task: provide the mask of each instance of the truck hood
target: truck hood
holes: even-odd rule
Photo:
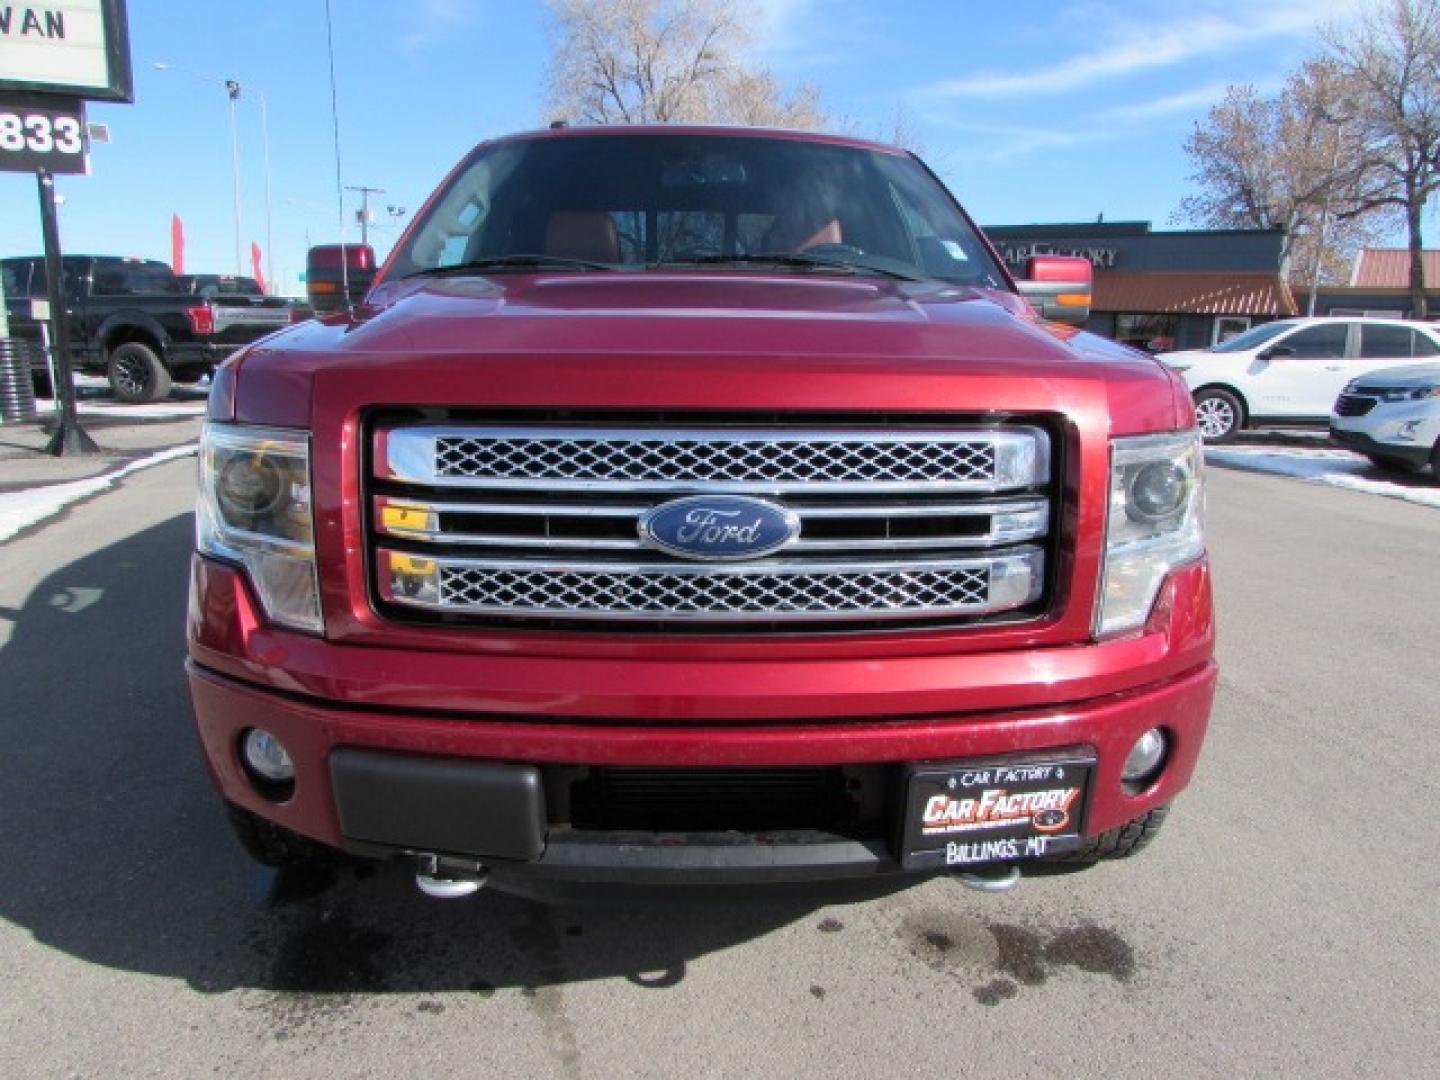
[[[315,380],[366,381],[370,402],[541,407],[805,408],[952,411],[1064,411],[1082,385],[1103,388],[1120,431],[1176,427],[1186,414],[1176,378],[1147,355],[1087,333],[1037,321],[1013,293],[876,278],[783,273],[650,271],[415,278],[377,285],[369,304],[352,314],[311,321],[268,338],[238,361],[236,411],[241,419],[305,426]]]

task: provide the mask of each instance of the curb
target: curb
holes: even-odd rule
[[[15,492],[0,495],[0,545],[54,517],[72,505],[108,490],[118,481],[134,473],[181,458],[195,455],[198,449],[198,441],[171,447],[125,463],[98,475],[78,480],[40,485]]]

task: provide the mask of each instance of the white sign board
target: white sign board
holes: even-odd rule
[[[133,99],[125,0],[54,0],[48,3],[11,3],[0,0],[0,90],[53,94],[92,100],[129,101]]]

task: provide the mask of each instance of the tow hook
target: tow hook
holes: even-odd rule
[[[488,880],[488,871],[482,864],[442,858],[434,854],[422,854],[417,857],[416,885],[422,893],[429,897],[439,899],[455,899],[470,896],[477,892]]]
[[[999,873],[985,873],[974,871],[957,872],[950,875],[957,881],[968,888],[987,893],[1004,893],[1012,890],[1019,884],[1022,875],[1019,866],[1013,865],[1000,868]]]

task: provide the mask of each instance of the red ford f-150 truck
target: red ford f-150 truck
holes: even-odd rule
[[[313,859],[330,849],[413,860],[422,889],[443,896],[520,878],[702,883],[960,871],[1002,884],[1034,860],[1088,862],[1139,850],[1193,775],[1217,678],[1199,446],[1186,386],[1155,360],[1072,327],[1088,310],[1089,264],[1037,256],[1018,285],[941,183],[910,153],[853,139],[744,129],[598,128],[536,132],[482,144],[453,171],[401,239],[360,306],[270,335],[218,369],[204,432],[187,667],[203,751],[242,842],[272,865]]]

